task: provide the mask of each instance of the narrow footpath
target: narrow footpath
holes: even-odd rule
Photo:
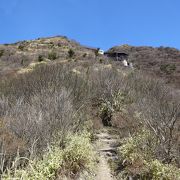
[[[117,153],[116,149],[117,139],[118,138],[117,135],[110,134],[108,129],[105,128],[100,131],[100,132],[96,134],[97,138],[96,147],[97,152],[99,155],[99,161],[97,174],[95,180],[115,180],[115,179],[111,173],[110,166],[109,168],[108,160],[111,159],[113,160],[117,158]]]

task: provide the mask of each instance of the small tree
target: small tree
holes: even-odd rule
[[[72,58],[75,54],[75,52],[71,49],[70,48],[68,52],[69,58]]]
[[[44,60],[43,56],[41,55],[38,56],[38,61],[41,62]]]
[[[87,55],[87,53],[84,53],[83,56],[84,59]]]
[[[99,49],[98,47],[95,51],[95,56],[97,57],[99,54],[100,47]]]
[[[22,44],[18,46],[18,49],[22,51],[24,50],[25,46]]]
[[[1,51],[0,49],[0,57],[2,57],[4,53],[4,52],[3,48]]]

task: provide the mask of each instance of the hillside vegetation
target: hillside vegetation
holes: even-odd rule
[[[180,52],[178,49],[167,47],[163,47],[163,46],[158,48],[143,46],[138,47],[127,45],[123,45],[121,46],[117,46],[112,48],[107,52],[120,52],[127,53],[129,56],[129,61],[133,63],[136,68],[157,76],[158,77],[165,80],[166,83],[173,85],[176,87],[180,88]]]
[[[56,36],[58,37],[47,38],[43,38],[35,40],[29,41],[23,41],[12,44],[10,44],[0,45],[0,73],[1,77],[5,75],[12,75],[17,72],[22,72],[21,69],[30,66],[28,65],[33,66],[34,64],[43,62],[47,63],[47,62],[56,60],[60,61],[69,60],[75,60],[80,58],[83,59],[87,58],[91,58],[95,56],[93,51],[82,46],[78,43],[63,36]]]
[[[96,139],[96,134],[104,128],[109,128],[117,137],[117,158],[109,163],[111,167],[112,173],[117,179],[153,179],[178,180],[180,177],[180,151],[179,147],[180,141],[180,97],[174,88],[165,84],[163,80],[154,78],[150,75],[143,72],[137,69],[129,69],[121,66],[121,62],[113,61],[102,55],[98,55],[94,50],[84,47],[63,37],[54,37],[25,42],[21,42],[10,45],[0,45],[4,50],[3,54],[0,59],[0,66],[2,77],[0,81],[0,172],[2,179],[61,179],[65,178],[70,179],[96,179],[96,169],[100,165],[98,154],[94,146]],[[22,57],[29,57],[27,64],[21,65]],[[9,53],[12,48],[13,54],[8,56],[4,53]],[[56,41],[61,44],[54,45]],[[20,45],[24,44],[23,49]],[[60,45],[66,42],[66,45]],[[11,60],[12,56],[15,60]]]

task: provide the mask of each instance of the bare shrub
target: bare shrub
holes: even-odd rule
[[[179,162],[178,156],[179,150],[179,141],[178,137],[179,135],[178,129],[180,124],[179,122],[180,110],[179,97],[172,93],[173,89],[169,88],[168,86],[164,85],[162,81],[145,76],[139,75],[134,76],[130,77],[130,96],[135,96],[133,105],[136,110],[140,114],[139,120],[152,132],[153,132],[159,143],[156,154],[158,159],[159,157],[163,162],[170,163],[173,161]]]
[[[53,136],[55,132],[60,132],[65,130],[67,131],[70,126],[72,118],[73,109],[71,104],[70,99],[68,99],[69,94],[65,90],[61,90],[63,91],[52,93],[48,92],[42,92],[42,94],[34,95],[36,96],[31,97],[30,103],[24,103],[22,99],[19,100],[11,111],[7,115],[11,120],[9,123],[9,128],[13,130],[19,137],[23,137],[29,144],[33,144],[38,139],[38,145],[40,150],[44,147],[49,143],[50,143]]]
[[[69,131],[78,131],[81,127],[79,124],[86,120],[86,116],[82,117],[83,111],[83,102],[86,97],[84,94],[88,92],[80,89],[85,87],[85,83],[81,78],[79,79],[75,76],[65,67],[59,69],[55,67],[40,67],[31,74],[16,77],[10,80],[3,82],[1,92],[2,96],[0,100],[0,118],[6,119],[7,129],[8,129],[19,138],[23,139],[27,145],[23,155],[33,157],[38,154],[41,155],[46,148],[54,141],[62,147],[64,139]],[[75,82],[80,86],[75,86]],[[57,133],[59,138],[57,141]],[[0,152],[4,154],[6,152]]]

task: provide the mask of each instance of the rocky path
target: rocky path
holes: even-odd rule
[[[103,129],[103,130],[96,134],[98,139],[96,144],[96,148],[99,155],[99,161],[97,174],[95,180],[114,180],[116,179],[112,176],[110,168],[108,162],[109,159],[115,159],[117,158],[116,151],[117,136],[109,133],[108,129]]]

